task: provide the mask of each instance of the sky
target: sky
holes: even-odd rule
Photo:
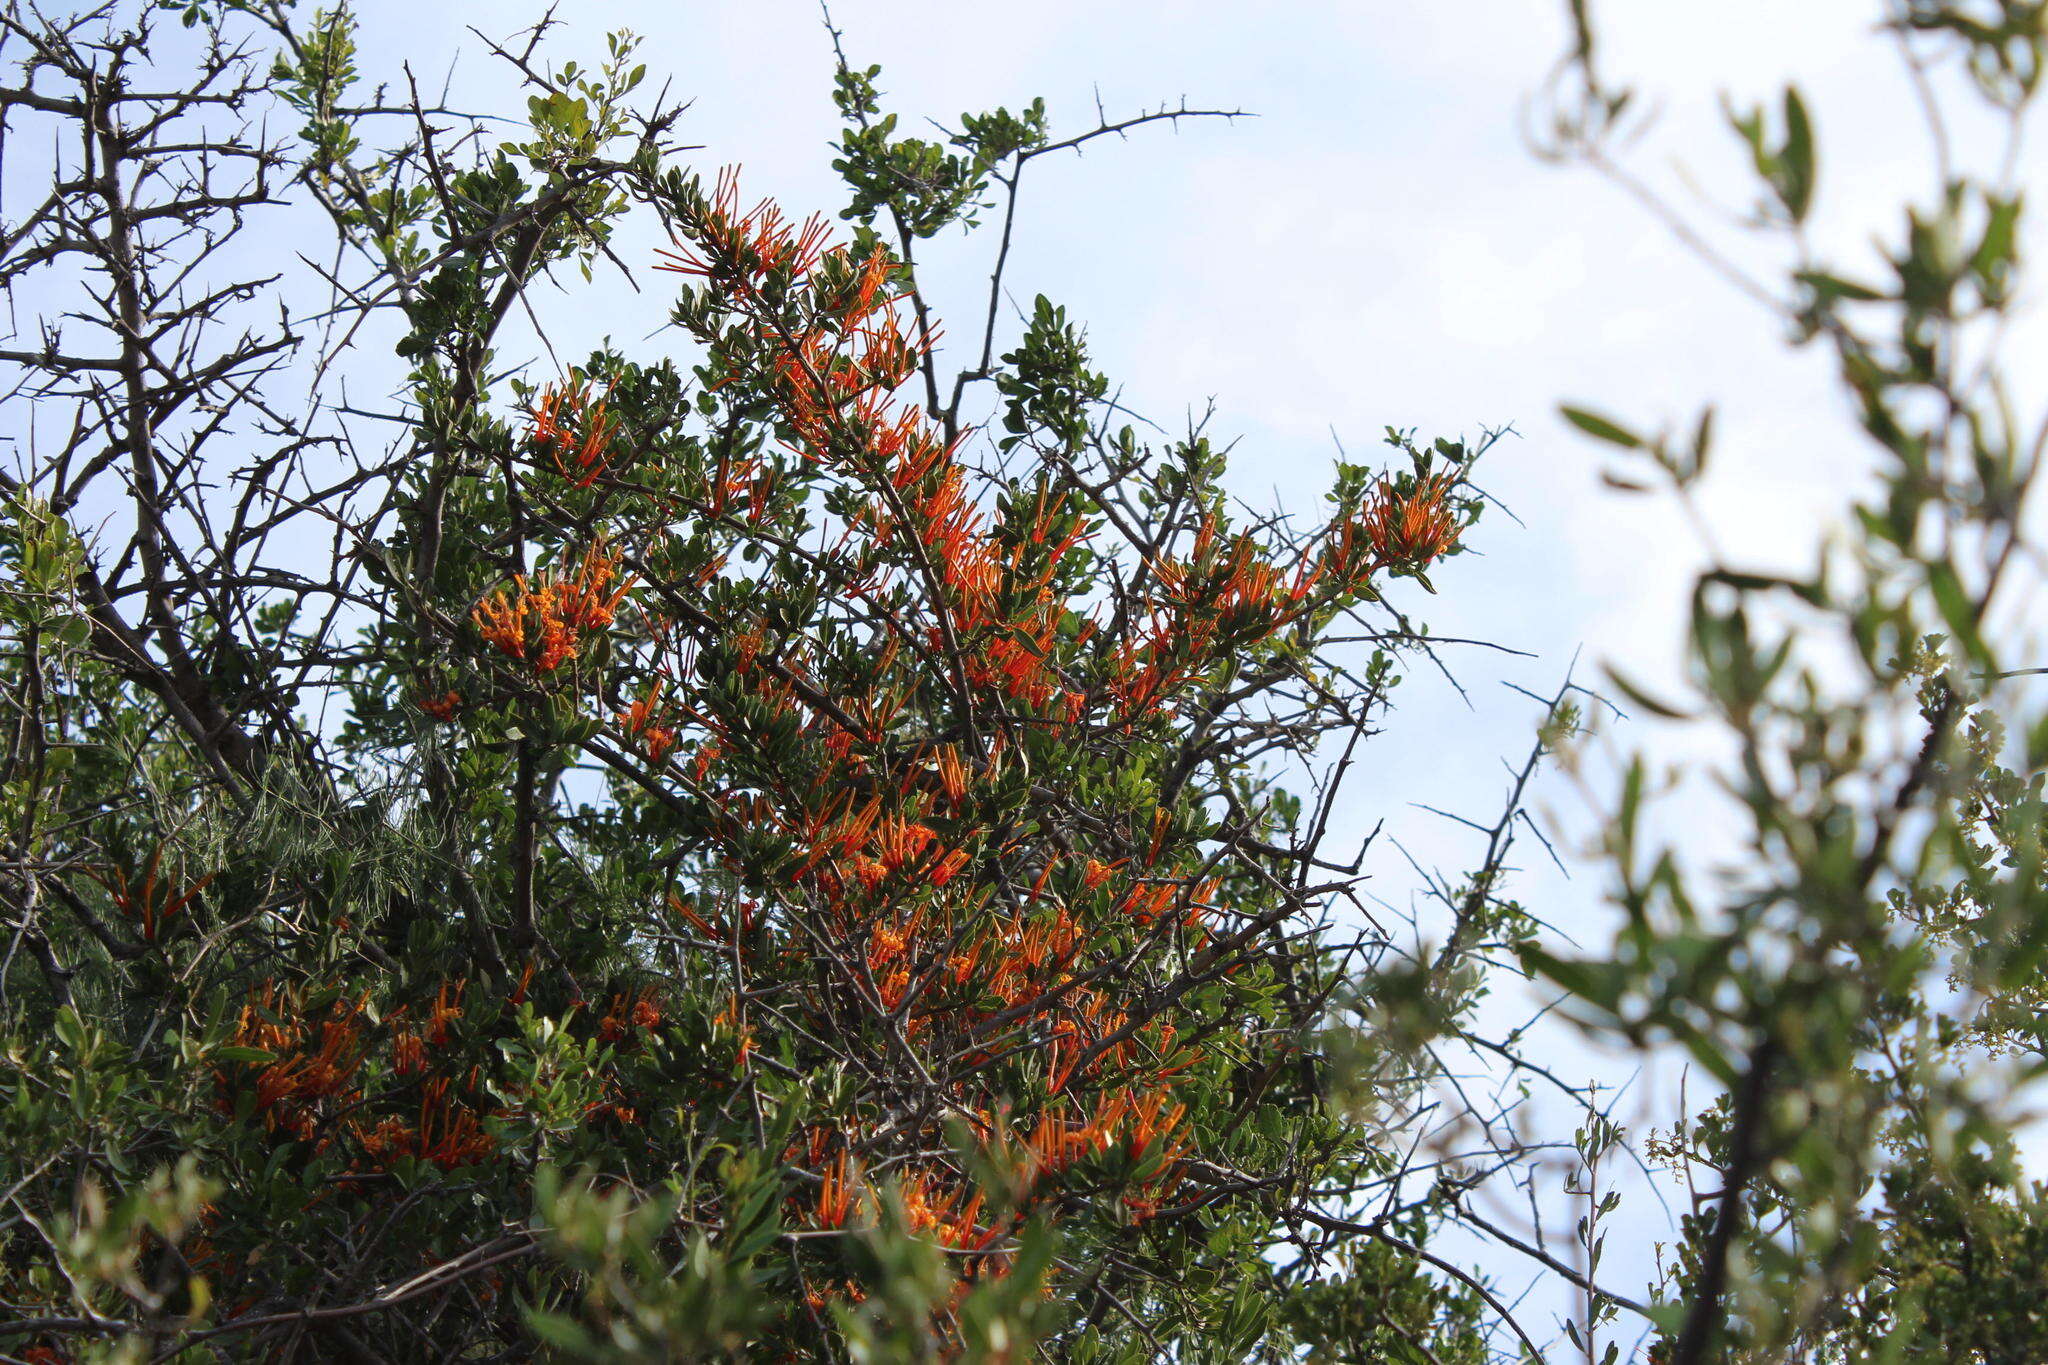
[[[1474,857],[1475,836],[1422,805],[1490,820],[1503,795],[1502,761],[1526,752],[1538,714],[1503,683],[1550,694],[1572,666],[1590,683],[1607,662],[1668,693],[1680,677],[1683,607],[1701,549],[1675,507],[1605,489],[1606,457],[1556,416],[1567,400],[1655,429],[1719,404],[1720,453],[1703,502],[1728,557],[1755,567],[1797,569],[1870,469],[1819,352],[1790,352],[1774,320],[1707,269],[1639,205],[1587,172],[1543,163],[1528,143],[1530,100],[1565,45],[1564,0],[1277,0],[979,5],[912,0],[839,0],[832,9],[853,63],[881,62],[885,104],[910,125],[1044,96],[1057,134],[1164,105],[1241,110],[1256,116],[1147,129],[1030,168],[1009,277],[1020,303],[1042,291],[1086,324],[1094,358],[1131,407],[1172,430],[1214,400],[1214,433],[1235,439],[1233,488],[1253,506],[1315,508],[1338,447],[1370,456],[1387,425],[1467,438],[1511,424],[1480,480],[1512,517],[1489,516],[1425,613],[1438,634],[1495,641],[1527,657],[1473,649],[1448,655],[1464,693],[1416,668],[1344,816],[1359,831],[1380,820],[1420,864],[1454,870]],[[1640,87],[1657,112],[1631,163],[1740,259],[1769,274],[1771,251],[1731,222],[1754,195],[1717,100],[1768,100],[1796,77],[1813,112],[1822,149],[1816,240],[1855,264],[1904,197],[1929,185],[1928,139],[1899,65],[1873,30],[1875,0],[1725,0],[1713,6],[1610,0],[1600,6],[1609,72]],[[812,0],[588,0],[563,10],[556,55],[598,59],[607,29],[641,32],[652,79],[695,101],[678,130],[703,170],[742,162],[746,188],[801,213],[844,203],[830,166],[832,50]],[[367,72],[394,81],[401,63],[458,105],[505,108],[511,84],[466,27],[501,38],[537,17],[542,7],[361,0]],[[1530,848],[1518,891],[1547,922],[1593,946],[1611,932],[1599,871],[1580,855],[1594,814],[1570,784],[1547,779],[1536,792],[1571,876]],[[566,357],[608,336],[629,348],[661,345],[663,278],[641,273],[642,295],[614,283],[540,304]],[[968,331],[994,242],[987,235],[934,242],[923,273],[941,314]],[[1704,752],[1690,737],[1634,720],[1606,738],[1675,760]],[[1417,880],[1389,850],[1374,868],[1378,895],[1405,902]],[[1680,834],[1706,847],[1725,837],[1701,802],[1679,805]],[[1641,1113],[1670,1108],[1675,1075],[1638,1082]],[[2015,337],[2024,354],[2048,358],[2038,309]],[[1617,1068],[1559,1035],[1564,1057],[1592,1072]]]

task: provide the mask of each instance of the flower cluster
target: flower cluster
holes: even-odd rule
[[[658,678],[643,697],[633,702],[627,711],[618,714],[616,719],[623,732],[639,743],[649,763],[660,766],[676,742],[674,727],[660,722],[660,700],[666,681]]]
[[[697,241],[674,241],[674,249],[657,251],[665,263],[657,268],[713,279],[743,296],[755,293],[760,282],[778,270],[802,277],[816,265],[830,236],[829,223],[822,214],[813,214],[799,226],[788,222],[777,204],[764,200],[748,213],[739,213],[739,167],[723,168],[700,223]]]
[[[438,721],[445,723],[452,721],[459,712],[463,699],[459,690],[451,688],[437,696],[422,696],[416,703],[422,712]]]
[[[131,880],[124,869],[116,867],[105,873],[88,870],[88,874],[107,889],[114,904],[136,927],[144,943],[158,942],[176,917],[214,880],[214,874],[208,874],[182,887],[168,882],[162,876],[163,849],[160,845],[152,854],[139,880]]]
[[[450,1170],[488,1160],[497,1145],[484,1127],[475,1068],[458,1082],[436,1065],[452,1024],[463,1016],[464,982],[444,982],[416,1027],[403,1007],[388,1015],[389,1053],[383,1054],[364,998],[333,998],[316,1025],[309,1017],[308,992],[267,982],[253,990],[242,1011],[230,1043],[265,1060],[247,1060],[216,1074],[220,1108],[236,1113],[238,1096],[249,1095],[250,1114],[272,1132],[325,1151],[339,1138],[369,1170],[385,1170],[399,1157],[411,1157]],[[373,1109],[404,1091],[378,1085],[373,1059],[384,1057],[389,1079],[418,1089],[410,1114],[372,1118]]]
[[[1440,473],[1417,480],[1406,489],[1388,479],[1379,480],[1356,519],[1343,523],[1323,556],[1326,566],[1339,575],[1359,578],[1386,568],[1419,569],[1457,549],[1461,528],[1452,502],[1456,486],[1450,477]]]
[[[618,575],[619,556],[594,541],[572,572],[515,576],[511,590],[498,589],[473,609],[472,621],[481,638],[509,658],[531,664],[538,673],[550,673],[578,655],[584,637],[612,626],[617,606],[632,586],[631,579],[612,587]]]
[[[606,401],[591,397],[587,384],[582,381],[546,388],[530,409],[531,426],[529,441],[536,453],[548,456],[559,473],[579,490],[591,487],[610,467],[610,447],[617,432],[617,421],[608,413]]]
[[[299,996],[268,981],[254,991],[242,1011],[231,1043],[270,1057],[256,1064],[246,1082],[254,1097],[253,1111],[266,1127],[308,1143],[325,1144],[325,1118],[333,1109],[345,1107],[356,1098],[355,1081],[364,1056],[362,1000],[337,999],[317,1027],[306,1018]],[[224,1073],[218,1077],[222,1107],[233,1113],[234,1079]]]
[[[416,1117],[410,1120],[392,1115],[372,1127],[358,1130],[357,1139],[367,1157],[378,1166],[387,1166],[402,1156],[431,1163],[445,1171],[474,1165],[490,1157],[496,1150],[495,1140],[485,1131],[475,1110],[451,1097],[449,1078],[435,1075],[423,1083]]]

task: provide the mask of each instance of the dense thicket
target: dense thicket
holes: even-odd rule
[[[25,460],[8,482],[7,831],[5,1342],[18,1358],[460,1358],[921,1358],[1237,1358],[1314,1336],[1348,1301],[1340,1285],[1287,1294],[1347,1197],[1395,1185],[1388,1147],[1326,1102],[1328,1001],[1363,960],[1330,919],[1358,864],[1324,848],[1343,773],[1382,711],[1407,623],[1382,596],[1455,552],[1475,512],[1464,446],[1397,444],[1395,469],[1339,466],[1323,523],[1243,517],[1222,492],[1223,459],[1199,431],[1161,445],[1117,418],[1075,324],[1044,298],[1013,324],[1003,311],[1007,218],[984,316],[946,375],[911,260],[919,242],[1013,196],[1032,161],[1180,109],[1055,139],[1042,108],[967,118],[945,144],[900,137],[867,69],[837,73],[851,230],[747,200],[735,172],[704,185],[672,146],[673,106],[635,107],[643,72],[623,37],[595,67],[507,50],[532,92],[523,134],[361,93],[349,16],[199,4],[182,16],[120,2],[56,20],[13,6],[4,18],[11,144],[53,141],[49,200],[8,229],[5,280],[43,309],[35,344],[11,351]],[[1403,1248],[1426,1214],[1402,1202],[1357,1267],[1366,1336],[1472,1350],[1468,1291],[1441,1289]],[[558,299],[535,282],[619,267],[676,290],[670,333],[559,366],[539,349]],[[327,222],[322,279],[234,274],[258,233]],[[395,403],[345,383],[379,344],[404,362]],[[647,214],[672,241],[655,259],[617,259],[614,227]],[[263,143],[282,106],[298,111],[296,140]],[[1320,773],[1308,807],[1276,782]],[[1369,1076],[1398,1089],[1412,1073],[1391,1058]]]

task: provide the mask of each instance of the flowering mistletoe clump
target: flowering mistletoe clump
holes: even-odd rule
[[[1296,890],[1300,853],[1272,845],[1274,791],[1204,751],[1250,721],[1244,705],[1296,675],[1322,627],[1455,550],[1464,516],[1455,469],[1380,479],[1347,473],[1336,521],[1300,541],[1230,528],[1205,446],[1190,444],[1175,517],[1137,529],[1060,448],[997,478],[972,462],[977,436],[902,392],[933,356],[898,260],[870,236],[833,244],[817,217],[795,224],[771,203],[744,210],[730,171],[709,194],[679,179],[660,198],[677,238],[661,264],[687,281],[675,318],[705,349],[698,406],[715,435],[675,439],[674,375],[605,355],[535,406],[528,496],[575,523],[578,493],[601,494],[610,558],[586,551],[580,578],[518,578],[477,607],[478,637],[505,659],[547,675],[598,625],[612,625],[611,684],[579,675],[573,690],[632,696],[591,743],[616,775],[618,837],[670,830],[656,902],[673,910],[643,968],[701,1003],[702,1030],[727,1069],[669,1113],[638,1104],[649,1146],[764,1103],[789,1116],[781,1215],[804,1314],[777,1330],[803,1337],[869,1301],[850,1247],[885,1223],[952,1253],[955,1290],[927,1324],[943,1341],[963,1330],[964,1294],[1012,1273],[1029,1229],[1107,1248],[1159,1226],[1209,1223],[1255,1192],[1314,1177],[1295,1140],[1247,1123],[1234,1093],[1251,1077],[1306,1067],[1300,993],[1329,970],[1295,925],[1316,913]],[[627,627],[612,621],[614,564],[633,569],[640,605]],[[1042,309],[1023,347],[1067,343]],[[604,411],[565,422],[585,391],[602,383]],[[695,1218],[724,1219],[725,1194],[706,1189]],[[608,472],[617,443],[634,446],[632,476]],[[627,1030],[616,1007],[596,1035],[615,1045]]]

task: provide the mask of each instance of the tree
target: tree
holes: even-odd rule
[[[105,3],[59,18],[7,4],[1,105],[17,145],[54,145],[46,197],[6,229],[0,281],[35,303],[40,335],[12,351],[21,457],[5,483],[6,860],[0,1068],[0,1344],[19,1359],[413,1359],[422,1340],[450,1359],[1155,1359],[1481,1359],[1484,1284],[1421,1247],[1444,1200],[1405,1179],[1428,1057],[1414,1026],[1331,1032],[1331,999],[1373,967],[1438,1028],[1477,998],[1480,951],[1527,928],[1495,894],[1500,840],[1441,951],[1404,965],[1391,937],[1348,941],[1335,912],[1361,867],[1326,843],[1341,787],[1420,631],[1388,603],[1457,552],[1481,505],[1467,482],[1478,448],[1391,433],[1395,470],[1341,464],[1319,524],[1234,511],[1204,432],[1156,443],[1123,422],[1073,320],[1042,296],[1013,327],[1002,312],[1010,216],[1025,168],[1102,135],[1203,114],[1174,107],[1058,138],[1042,106],[965,117],[942,143],[901,136],[870,68],[837,65],[848,236],[683,169],[672,103],[638,104],[645,72],[622,34],[595,66],[550,57],[538,30],[498,49],[532,92],[522,132],[361,86],[352,17],[262,3]],[[610,269],[629,213],[660,223],[680,343],[540,364],[544,279]],[[987,309],[950,375],[914,262],[920,241],[1002,209]],[[319,279],[237,273],[260,227],[309,234],[325,224]],[[380,413],[343,390],[387,349],[404,367],[399,402]],[[1336,1043],[1351,1055],[1349,1109],[1330,1097]],[[294,110],[296,142],[264,140],[277,108]]]
[[[1731,868],[1700,870],[1657,834],[1649,816],[1650,766],[1631,763],[1606,836],[1624,925],[1611,948],[1592,957],[1526,953],[1604,1037],[1699,1065],[1723,1093],[1650,1144],[1692,1186],[1651,1357],[1665,1362],[1817,1360],[2024,1361],[2048,1354],[2048,1325],[2039,1304],[2045,1229],[2041,1188],[2022,1173],[2009,1086],[2038,1073],[2043,1050],[2039,982],[2048,916],[2041,852],[2048,726],[2021,665],[2038,542],[2026,505],[2048,443],[2006,335],[2021,298],[2020,138],[2048,56],[2048,7],[1913,0],[1878,8],[1922,99],[1936,151],[1932,192],[1908,205],[1873,271],[1832,263],[1807,230],[1822,183],[1817,122],[1794,87],[1775,110],[1730,110],[1761,183],[1752,227],[1789,263],[1775,286],[1655,198],[1618,157],[1636,102],[1604,72],[1588,5],[1574,3],[1577,45],[1557,76],[1553,151],[1592,165],[1682,224],[1689,240],[1783,319],[1796,342],[1827,347],[1876,472],[1807,574],[1759,574],[1717,559],[1698,579],[1691,602],[1691,695],[1660,701],[1617,679],[1642,710],[1712,728],[1739,757],[1724,777],[1728,812],[1744,838]],[[1641,487],[1640,469],[1687,499],[1708,467],[1711,410],[1684,436],[1652,437],[1599,414],[1568,408],[1566,416],[1632,464],[1619,481]],[[1981,121],[2005,128],[2002,149],[1951,131]]]
[[[2041,1360],[2045,1198],[2020,1161],[2011,1096],[2041,1064],[2042,793],[2048,741],[2021,635],[2036,556],[2025,502],[2048,439],[2006,348],[2023,278],[2019,140],[2048,50],[2048,4],[1889,0],[1880,12],[1928,109],[1937,180],[1872,267],[1830,260],[1808,229],[1823,185],[1816,120],[1799,92],[1730,118],[1763,192],[1748,228],[1782,252],[1779,285],[1633,178],[1620,149],[1640,126],[1582,0],[1551,87],[1545,150],[1616,179],[1836,365],[1877,472],[1803,575],[1713,560],[1691,595],[1693,689],[1678,700],[1611,678],[1633,710],[1708,727],[1738,755],[1724,785],[1745,837],[1732,868],[1700,869],[1659,832],[1649,760],[1630,762],[1603,825],[1621,931],[1607,949],[1564,951],[1510,895],[1524,792],[1553,753],[1575,760],[1602,699],[1569,681],[1553,695],[1472,868],[1398,933],[1352,911],[1371,847],[1337,847],[1345,793],[1406,665],[1437,646],[1409,613],[1474,533],[1485,447],[1389,430],[1390,468],[1340,462],[1320,518],[1237,505],[1205,423],[1171,439],[1128,413],[1063,307],[1007,307],[1019,187],[1097,138],[1222,113],[1173,106],[1059,135],[1041,103],[911,138],[831,28],[846,227],[751,200],[735,171],[700,180],[626,33],[587,66],[542,25],[492,48],[529,96],[516,125],[379,85],[346,9],[303,16],[284,0],[102,1],[61,17],[0,4],[0,128],[15,135],[0,278],[35,334],[10,337],[12,471],[0,475],[0,660],[10,715],[0,789],[0,1353],[23,1360],[474,1359],[1618,1361],[1634,1319],[1658,1361]],[[1705,1072],[1720,1093],[1636,1144],[1604,1097],[1479,1016],[1520,965],[1603,1041]],[[1661,1283],[1646,1291],[1600,1260],[1628,1156],[1666,1165],[1690,1193]],[[1616,485],[1689,499],[1709,467],[1711,411],[1673,436],[1575,407],[1566,416],[1617,456]],[[670,332],[563,362],[549,338],[607,275],[673,289]],[[1498,1225],[1475,1198],[1500,1180],[1532,1194],[1545,1150],[1571,1153],[1569,1246]],[[920,281],[923,244],[988,220],[989,288],[953,309]],[[1558,1347],[1499,1283],[1524,1258],[1574,1300]],[[2008,130],[1988,160],[1951,132],[1961,99]]]

